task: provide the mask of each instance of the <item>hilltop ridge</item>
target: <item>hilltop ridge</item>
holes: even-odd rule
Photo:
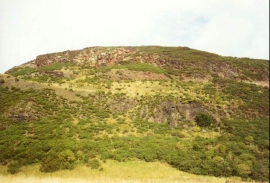
[[[67,51],[55,53],[40,55],[35,59],[20,66],[13,68],[5,73],[9,73],[21,67],[40,68],[38,67],[47,66],[56,63],[67,63],[89,67],[98,67],[118,65],[128,65],[136,63],[147,63],[153,66],[165,69],[172,74],[180,78],[184,78],[188,77],[195,78],[212,78],[216,76],[229,79],[234,79],[240,81],[246,81],[263,82],[268,83],[269,79],[269,71],[268,73],[269,64],[266,60],[243,58],[223,57],[212,53],[191,49],[187,47],[170,47],[148,46],[142,47],[95,47],[85,48],[81,50]]]

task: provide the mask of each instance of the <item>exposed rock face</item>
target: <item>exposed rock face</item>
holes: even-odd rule
[[[51,75],[57,77],[64,77],[64,76],[63,72],[55,72],[49,71],[45,71],[44,74],[49,75]]]
[[[159,80],[168,79],[168,77],[163,74],[149,72],[139,71],[134,71],[122,69],[121,70],[114,69],[110,71],[106,74],[106,79],[123,80]]]
[[[195,102],[192,102],[188,104],[184,104],[179,101],[180,102],[174,103],[169,101],[161,103],[152,110],[149,109],[149,106],[145,106],[141,108],[140,113],[140,117],[150,122],[165,123],[167,123],[173,128],[177,127],[180,121],[184,122],[193,121],[195,120],[196,115],[200,112],[202,112],[211,113],[200,104]],[[220,120],[213,114],[212,113],[213,117],[218,121]]]
[[[59,53],[48,54],[37,56],[38,57],[34,61],[37,67],[46,66],[44,65],[49,65],[56,62],[59,63],[70,63],[68,62],[75,63],[80,65],[82,64],[86,64],[92,66],[97,66],[97,67],[106,65],[110,65],[114,64],[119,61],[123,60],[126,55],[130,54],[135,52],[135,49],[130,48],[126,47],[116,48],[101,48],[96,47],[92,48],[86,48],[82,50],[74,51],[66,51]]]
[[[65,59],[61,59],[61,56],[57,58],[60,58],[58,59],[57,59],[51,55],[40,55],[39,57],[38,55],[35,61],[35,62],[37,66],[37,67],[46,66],[44,65],[49,65],[55,62],[65,62],[63,61],[69,62],[69,61]]]
[[[178,102],[175,106],[175,110],[180,113],[182,113],[187,120],[194,120],[197,114],[197,113],[202,112],[208,112],[200,103],[192,102],[188,104],[183,104],[180,102]]]

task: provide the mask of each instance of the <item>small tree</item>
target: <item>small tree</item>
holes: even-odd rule
[[[195,120],[198,126],[203,127],[207,127],[209,126],[213,123],[215,123],[215,120],[210,114],[206,113],[198,113],[196,116]]]

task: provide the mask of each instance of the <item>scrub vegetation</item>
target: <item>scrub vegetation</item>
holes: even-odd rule
[[[110,48],[87,48],[81,51],[70,51],[69,55],[62,53],[49,54],[45,58],[62,58],[67,55],[68,62],[57,62],[37,67],[25,65],[11,69],[5,75],[1,75],[0,84],[0,162],[6,173],[19,174],[28,166],[38,166],[39,172],[50,173],[68,170],[74,171],[80,167],[86,167],[94,171],[102,172],[106,171],[108,162],[132,163],[137,161],[153,163],[162,162],[177,170],[199,175],[222,177],[239,177],[243,180],[269,181],[269,88],[264,84],[268,82],[269,61],[244,58],[225,57],[184,47],[171,48],[165,47],[138,47],[126,48],[129,52],[117,47]],[[83,61],[77,62],[78,58],[83,59],[84,53],[98,53],[95,65]]]

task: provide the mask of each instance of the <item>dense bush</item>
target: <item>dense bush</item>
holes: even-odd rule
[[[215,119],[209,114],[207,113],[198,113],[195,118],[195,120],[198,126],[203,127],[209,127],[210,125],[215,123]]]
[[[93,159],[93,160],[88,161],[87,166],[93,169],[99,169],[101,165],[99,161],[97,159]]]
[[[56,155],[54,155],[52,156],[46,157],[42,159],[41,164],[40,171],[43,172],[54,172],[60,169],[61,167],[61,163]]]
[[[9,163],[7,171],[12,174],[15,174],[19,172],[21,167],[21,166],[18,162],[14,162],[10,164]]]

